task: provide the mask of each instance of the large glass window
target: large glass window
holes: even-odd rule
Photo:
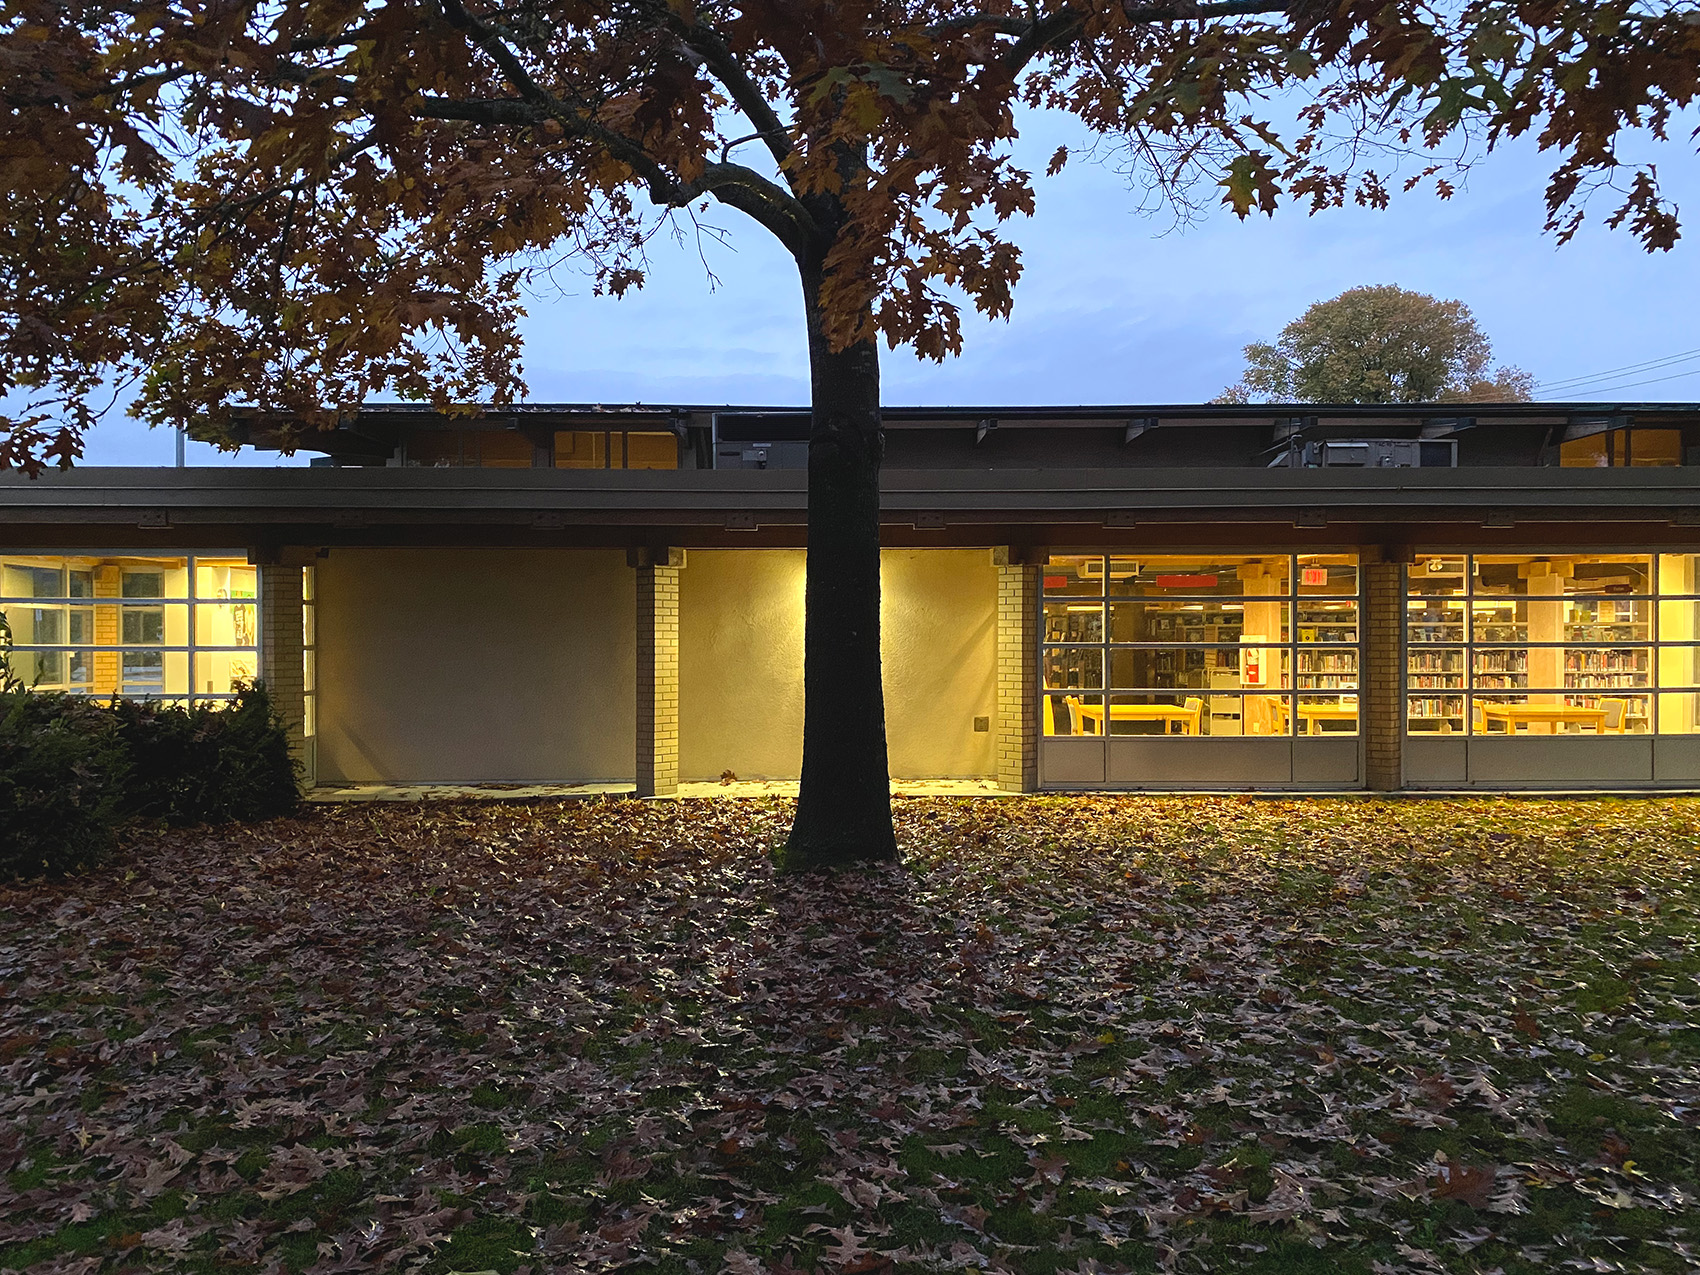
[[[673,433],[608,430],[556,431],[554,438],[554,467],[570,469],[677,469],[679,465],[679,445]]]
[[[1044,570],[1041,627],[1042,732],[1052,736],[1356,734],[1358,724],[1359,612],[1357,559],[1350,554],[1250,555],[1127,555],[1070,554],[1051,556]]]
[[[1560,463],[1562,467],[1651,467],[1682,465],[1682,431],[1677,429],[1637,428],[1606,428],[1560,443]]]
[[[1410,733],[1542,736],[1560,734],[1695,733],[1700,727],[1696,712],[1696,612],[1700,602],[1695,555],[1693,554],[1418,555],[1410,570],[1407,594],[1407,722]]]
[[[257,672],[257,574],[245,557],[220,555],[174,556],[0,554],[0,605],[13,631],[12,665],[24,682],[39,689],[89,695],[162,698],[184,703],[231,698],[236,682],[252,680]]]
[[[534,466],[535,447],[531,439],[520,431],[501,429],[479,430],[426,429],[413,431],[404,440],[404,464],[409,466],[448,467],[530,468]]]

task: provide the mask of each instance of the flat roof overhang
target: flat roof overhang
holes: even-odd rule
[[[1241,544],[1700,544],[1700,466],[1638,469],[1489,468],[1409,469],[892,470],[882,475],[882,537],[890,545]],[[0,473],[0,543],[12,547],[354,545],[675,545],[765,547],[804,543],[807,475],[800,471],[599,471],[399,468],[89,468],[28,477]]]
[[[1505,425],[1548,425],[1576,438],[1620,424],[1680,426],[1700,422],[1700,403],[1596,401],[1574,402],[1367,404],[1272,403],[1243,404],[953,405],[936,406],[890,405],[881,410],[887,430],[1070,429],[1269,426],[1283,423],[1303,435],[1314,427],[1434,427],[1438,438],[1460,430]],[[688,426],[706,427],[715,420],[734,426],[808,419],[810,408],[800,405],[548,403],[473,406],[454,415],[420,403],[372,403],[314,425],[282,412],[248,407],[236,409],[231,426],[237,441],[268,449],[290,448],[338,455],[350,462],[379,463],[393,452],[406,432],[421,429],[516,429],[540,435],[556,429],[681,430]]]

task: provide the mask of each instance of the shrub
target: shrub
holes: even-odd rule
[[[207,705],[185,708],[142,701],[117,701],[111,709],[132,762],[124,812],[177,825],[261,820],[292,813],[299,804],[298,765],[290,754],[287,734],[262,683],[238,688],[234,702],[221,708]]]
[[[82,696],[34,692],[15,676],[8,658],[12,631],[0,612],[0,879],[59,874],[96,863],[114,846],[117,823],[130,816],[181,824],[260,820],[294,812],[299,803],[298,765],[290,753],[286,730],[262,684],[238,688],[234,702],[226,707],[203,705],[190,708],[122,700],[107,705]]]
[[[129,761],[114,713],[87,698],[13,690],[0,692],[0,878],[59,874],[96,863],[111,850],[127,790]]]

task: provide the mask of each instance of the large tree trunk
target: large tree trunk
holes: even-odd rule
[[[878,352],[871,340],[834,353],[822,329],[819,262],[801,263],[811,368],[812,419],[809,455],[804,689],[805,715],[800,793],[794,824],[779,861],[784,871],[795,871],[898,858],[891,813],[880,652],[879,474],[882,452]]]

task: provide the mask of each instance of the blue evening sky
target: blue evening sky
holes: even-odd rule
[[[1582,235],[1562,248],[1541,231],[1547,161],[1523,144],[1484,159],[1449,203],[1425,192],[1396,198],[1388,212],[1350,209],[1310,216],[1297,207],[1241,222],[1224,209],[1185,229],[1135,211],[1139,199],[1109,167],[1075,161],[1057,178],[1037,177],[1038,215],[1011,225],[1027,265],[1010,322],[967,320],[964,355],[939,366],[898,349],[883,356],[884,400],[887,404],[995,405],[1192,402],[1209,399],[1238,378],[1245,343],[1270,337],[1311,303],[1357,285],[1388,283],[1466,302],[1494,343],[1497,360],[1520,365],[1548,384],[1700,350],[1693,310],[1700,292],[1700,223],[1669,253],[1647,255],[1628,234],[1598,225],[1609,206],[1601,199]],[[528,302],[526,370],[532,401],[803,404],[808,382],[799,293],[790,261],[764,232],[731,211],[715,210],[708,220],[730,232],[727,247],[709,241],[702,249],[719,281],[710,283],[696,241],[655,240],[648,287],[622,300],[593,297],[584,280],[564,271]],[[1700,356],[1643,372],[1536,392],[1540,398],[1700,401]],[[115,415],[90,435],[85,464],[170,464],[172,437]],[[1700,185],[1691,153],[1674,147],[1662,157],[1661,177],[1690,217],[1700,218]],[[1065,121],[1031,120],[1018,157],[1037,173],[1056,144],[1081,140]],[[270,454],[222,457],[206,445],[190,444],[190,464],[278,463]]]

